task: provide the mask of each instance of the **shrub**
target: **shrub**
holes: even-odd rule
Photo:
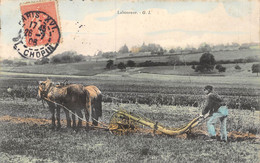
[[[253,64],[252,67],[252,73],[257,73],[257,75],[258,77],[258,73],[260,72],[260,64]]]
[[[126,69],[126,65],[122,62],[121,62],[117,65],[118,69],[122,70],[125,69]]]
[[[215,69],[220,70],[218,69],[222,67],[222,65],[221,64],[217,64],[215,67]]]
[[[251,55],[250,57],[248,57],[245,59],[247,63],[254,62],[258,62],[259,60],[256,56],[252,57]]]
[[[212,53],[206,52],[205,54],[204,52],[200,58],[200,61],[198,66],[196,67],[195,72],[208,72],[213,70],[214,68],[214,66],[216,63],[214,56],[215,55],[210,54]]]
[[[102,57],[105,58],[115,58],[117,56],[117,52],[104,52],[106,53],[102,53]]]
[[[127,61],[127,66],[130,67],[135,67],[136,63],[134,61],[130,60]]]
[[[203,72],[204,71],[204,67],[200,65],[197,65],[195,69],[195,72]]]
[[[235,69],[240,70],[241,70],[241,68],[238,64],[237,66],[236,64]]]
[[[49,60],[51,59],[44,57],[43,58],[34,62],[35,65],[40,65],[47,64],[51,61]]]
[[[84,61],[84,57],[83,55],[79,55],[75,52],[73,51],[66,51],[64,52],[56,55],[51,58],[51,63],[71,63]]]
[[[74,57],[74,61],[77,62],[85,61],[84,60],[84,56],[82,55],[75,55]]]
[[[13,63],[13,61],[11,60],[6,59],[2,61],[2,63],[8,65],[12,65]]]
[[[214,67],[220,72],[225,72],[226,70],[226,68],[219,64]]]
[[[169,52],[170,53],[175,53],[175,50],[174,49],[170,49]]]
[[[226,67],[220,67],[218,71],[221,72],[225,72],[226,71]]]
[[[67,63],[74,62],[73,60],[73,56],[70,54],[66,54],[61,56],[61,60],[63,63]]]
[[[152,62],[151,60],[147,60],[149,61],[142,62],[138,64],[139,67],[143,67],[158,66],[166,66],[170,64],[171,63],[165,62]]]
[[[192,61],[190,62],[186,62],[186,65],[199,65],[199,62],[197,61]]]
[[[21,61],[17,61],[19,62],[15,62],[14,64],[19,67],[20,66],[26,66],[27,64],[28,63]]]
[[[246,63],[246,59],[241,58],[239,59],[234,59],[234,61],[232,62],[237,63]]]
[[[112,60],[108,60],[106,66],[107,69],[111,69],[113,67],[114,63],[114,61]]]
[[[58,63],[62,63],[61,58],[57,56],[53,56],[51,59],[51,63],[58,64]]]

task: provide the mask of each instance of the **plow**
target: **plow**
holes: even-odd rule
[[[203,137],[207,136],[207,132],[204,131],[200,129],[196,129],[196,127],[203,123],[207,118],[197,117],[193,119],[184,125],[180,127],[176,128],[166,127],[156,121],[155,122],[143,116],[137,115],[127,111],[121,108],[122,109],[118,110],[113,109],[114,113],[112,115],[110,119],[109,124],[104,124],[102,125],[106,127],[96,126],[93,128],[100,129],[104,129],[108,131],[109,131],[115,135],[125,135],[133,133],[139,133],[157,135],[178,136],[181,138],[187,138],[187,136],[192,137],[202,136],[202,140],[204,138]],[[249,133],[244,133],[235,131],[231,131],[228,133],[228,137],[230,141],[256,140],[259,141],[259,137],[256,135]]]
[[[141,116],[126,111],[122,109],[118,110],[114,110],[114,112],[110,119],[109,126],[106,128],[114,134],[119,135],[125,135],[129,133],[135,133],[139,132],[143,133],[162,134],[172,136],[178,135],[190,132],[191,129],[195,127],[200,123],[202,122],[204,118],[197,117],[193,119],[185,125],[181,127],[177,128],[172,128],[166,127],[161,124],[157,122],[151,121],[151,120]]]
[[[159,135],[176,136],[186,134],[192,136],[207,135],[207,133],[199,129],[191,130],[193,129],[204,122],[207,118],[197,117],[193,119],[186,124],[180,127],[176,128],[174,128],[166,127],[159,123],[142,116],[128,112],[127,111],[122,109],[118,110],[112,109],[114,110],[114,112],[111,117],[108,125],[102,129],[104,129],[108,130],[114,134],[117,135],[126,135],[132,133],[142,133],[155,135]],[[258,141],[259,139],[260,138],[256,135],[249,133],[243,133],[235,131],[232,131],[228,133],[229,140],[233,141],[252,140],[254,139]],[[98,126],[97,126],[99,128],[103,128]]]

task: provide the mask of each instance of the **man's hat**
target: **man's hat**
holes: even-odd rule
[[[204,90],[209,90],[211,92],[213,90],[213,86],[209,85],[208,85],[204,87]]]

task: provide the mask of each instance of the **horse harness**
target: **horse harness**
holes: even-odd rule
[[[43,97],[47,98],[47,96],[52,86],[52,83],[50,83],[50,84],[46,91],[44,90],[39,90],[41,91],[40,95],[41,93],[41,99]]]

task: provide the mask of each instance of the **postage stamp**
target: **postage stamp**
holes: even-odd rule
[[[39,59],[43,57],[46,57],[53,53],[58,46],[60,41],[61,35],[59,25],[59,23],[56,6],[56,1],[50,1],[46,2],[33,3],[21,4],[20,8],[22,16],[22,23],[23,23],[22,27],[23,32],[21,30],[19,33],[20,37],[13,41],[18,41],[14,45],[14,47],[21,56],[25,58],[35,59]],[[23,33],[22,36],[21,38],[21,33]]]

